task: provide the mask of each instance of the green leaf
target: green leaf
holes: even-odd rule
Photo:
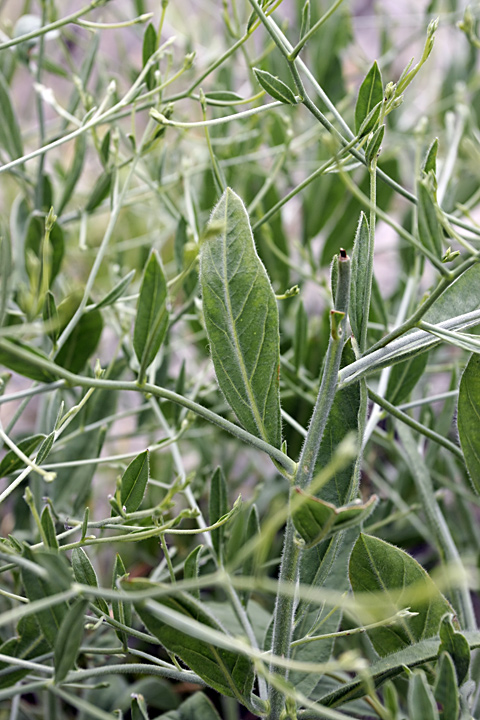
[[[109,170],[102,173],[97,180],[86,204],[84,210],[87,213],[92,213],[109,195],[111,190],[113,175],[112,171]]]
[[[311,17],[310,0],[306,0],[302,10],[301,20],[300,39],[301,39],[309,32],[311,24]]]
[[[480,264],[476,264],[460,276],[456,281],[452,283],[432,305],[424,315],[423,320],[432,324],[437,324],[457,316],[474,311],[480,307]]]
[[[122,296],[130,284],[135,274],[135,270],[131,270],[124,278],[122,278],[102,300],[95,304],[92,310],[98,310],[104,307],[114,304],[115,301]]]
[[[11,101],[10,91],[8,86],[2,73],[0,73],[0,146],[5,150],[12,160],[21,157],[24,153],[23,148],[23,144],[20,132],[21,125],[18,121]]]
[[[131,705],[131,720],[149,720],[149,717],[146,704],[143,696],[135,693],[136,694],[132,694]]]
[[[104,168],[107,168],[110,152],[111,133],[110,128],[105,134],[102,140],[99,153],[100,159],[102,164]]]
[[[142,50],[142,63],[144,68],[150,58],[156,50],[158,45],[157,40],[157,34],[152,23],[149,23],[144,34]],[[146,82],[148,90],[152,90],[155,84],[154,73],[154,66],[149,71],[146,78]]]
[[[436,173],[436,164],[438,148],[438,138],[435,138],[429,148],[426,155],[423,166],[423,171],[427,174],[430,172]]]
[[[336,449],[348,433],[358,433],[358,416],[360,408],[360,383],[354,383],[337,392],[331,409],[322,439],[316,465],[317,472],[327,467],[331,461]],[[355,460],[353,460],[337,470],[333,476],[316,495],[340,508],[351,500],[352,485]],[[352,362],[355,356],[352,349],[351,342],[347,341],[344,347],[342,357],[342,367]]]
[[[10,238],[8,234],[2,234],[0,237],[0,326],[2,326],[7,308],[10,294],[10,288],[12,269],[12,255]]]
[[[48,356],[42,352],[20,341],[14,340],[0,340],[0,364],[12,370],[17,374],[31,379],[41,383],[50,383],[57,379],[55,375],[37,365],[34,359],[36,357],[49,362]],[[15,346],[32,356],[32,362],[28,359],[20,358],[16,355],[14,350]]]
[[[479,429],[480,407],[480,354],[473,354],[470,359],[462,375],[459,389],[457,423],[460,442],[468,472],[472,485],[477,494],[480,494],[480,436]]]
[[[178,720],[220,720],[220,716],[218,714],[209,698],[201,692],[196,692],[180,705],[180,706],[176,712],[178,713]]]
[[[100,311],[95,310],[83,314],[65,343],[55,356],[55,363],[74,373],[80,373],[97,348],[103,329],[103,320]],[[58,307],[58,313],[61,325],[61,331],[63,331],[73,316],[78,306],[80,299],[79,293],[74,293],[65,299]]]
[[[52,517],[49,505],[46,505],[42,513],[41,518],[41,525],[47,541],[47,546],[54,550],[58,550],[59,546],[56,534],[55,526]]]
[[[33,252],[43,265],[43,246],[45,235],[45,222],[43,218],[32,216],[26,230],[24,245],[25,254],[29,250]],[[63,229],[60,225],[56,224],[51,228],[49,239],[51,250],[51,258],[49,270],[50,285],[56,277],[60,269],[64,255],[65,245]]]
[[[19,469],[24,467],[24,463],[13,450],[9,450],[0,462],[0,479],[14,472]],[[26,438],[17,443],[17,447],[28,457],[35,451],[41,441],[45,440],[45,435],[41,434],[37,434]]]
[[[299,488],[295,488],[297,495],[303,499],[300,505],[294,497],[292,519],[296,529],[309,548],[324,540],[337,532],[348,529],[357,525],[364,521],[374,509],[378,499],[375,494],[365,503],[357,502],[338,508],[332,504],[310,495]]]
[[[89,604],[88,599],[83,598],[79,598],[70,608],[64,617],[59,629],[54,648],[54,664],[55,670],[54,679],[56,683],[62,682],[66,677],[69,671],[74,667],[78,654],[79,649],[84,635],[84,615]]]
[[[440,720],[432,690],[427,681],[425,674],[422,670],[417,670],[410,679],[408,691],[408,702],[409,720]]]
[[[387,656],[371,664],[368,671],[376,688],[380,686],[389,679],[393,678],[403,673],[406,667],[412,668],[427,663],[436,661],[438,653],[439,641],[436,637],[435,639],[421,641],[405,649]],[[351,682],[342,685],[337,689],[319,698],[320,702],[330,707],[337,706],[363,696],[366,691],[364,680],[362,674]],[[471,650],[480,647],[480,631],[465,632]]]
[[[370,165],[374,159],[378,157],[384,137],[385,131],[385,126],[383,123],[374,133],[372,138],[367,144],[365,151],[365,158],[367,165]]]
[[[210,526],[214,524],[223,516],[228,512],[228,494],[226,480],[222,470],[219,466],[215,471],[212,477],[211,482],[209,501],[209,520]],[[220,558],[223,548],[224,525],[211,531],[211,536],[213,545],[218,557]]]
[[[137,307],[135,322],[133,343],[135,352],[141,367],[140,372],[140,380],[155,358],[163,341],[168,327],[169,317],[167,305],[167,284],[157,251],[152,250],[144,271]]]
[[[383,87],[381,74],[376,61],[375,61],[367,74],[360,87],[355,108],[355,125],[357,134],[360,127],[375,105],[383,100]]]
[[[278,311],[274,293],[264,267],[257,254],[247,213],[242,200],[228,187],[211,216],[208,235],[202,245],[200,253],[200,279],[202,288],[205,323],[219,386],[242,424],[247,430],[279,448],[281,444],[281,426],[279,384],[279,344]]]
[[[73,573],[76,581],[80,583],[91,587],[98,588],[98,581],[96,573],[85,551],[81,548],[73,548],[71,559]],[[96,598],[93,603],[104,613],[108,614],[108,606],[103,598]]]
[[[368,309],[366,306],[368,295],[368,279],[369,275],[368,266],[369,230],[368,222],[365,213],[361,212],[353,247],[351,263],[351,276],[349,310],[349,317],[352,331],[358,342],[362,334],[362,326],[366,321],[368,314]]]
[[[183,568],[183,572],[184,580],[197,579],[199,574],[199,569],[198,565],[199,559],[200,554],[203,549],[204,545],[197,545],[189,554],[185,560]],[[192,595],[198,599],[200,598],[199,590],[193,590],[188,591]]]
[[[149,452],[146,450],[135,458],[129,465],[125,471],[121,479],[121,503],[127,513],[136,511],[143,499],[149,476]]]
[[[87,143],[86,138],[86,134],[82,133],[76,140],[74,148],[72,164],[63,179],[62,186],[62,192],[61,197],[58,203],[55,207],[57,215],[61,216],[74,191],[83,169],[85,160]]]
[[[393,625],[379,627],[368,631],[369,638],[378,654],[384,656],[436,635],[439,629],[441,618],[447,613],[451,613],[451,606],[416,560],[402,550],[380,539],[361,534],[354,547],[349,564],[350,581],[355,595],[362,593],[373,594],[381,617],[391,616],[406,607],[418,614],[414,617],[402,618]],[[374,612],[375,604],[371,598],[368,605]]]
[[[253,71],[257,80],[263,89],[274,99],[283,103],[293,105],[297,105],[297,99],[293,91],[282,81],[267,71],[264,71],[257,68],[253,68]]]
[[[59,318],[54,296],[52,292],[48,290],[45,296],[43,311],[43,320],[48,326],[47,332],[54,346],[59,336]]]
[[[453,661],[459,686],[463,684],[468,675],[470,664],[471,655],[468,642],[462,633],[456,631],[453,624],[451,615],[446,615],[442,620],[440,628],[440,634],[441,644],[438,653],[447,652]]]
[[[183,593],[176,593],[174,597],[163,597],[157,601],[149,601],[145,604],[133,603],[142,621],[150,632],[157,637],[165,648],[176,655],[209,685],[222,694],[232,697],[249,699],[253,684],[254,676],[253,666],[248,658],[233,651],[218,647],[204,639],[204,632],[198,637],[200,628],[206,631],[210,629],[223,634],[227,643],[229,638],[214,617],[207,612],[205,608],[191,596]],[[134,590],[138,586],[145,587],[145,581],[140,581],[140,585],[134,582],[124,583],[121,587]],[[188,620],[189,634],[178,627],[185,627],[185,620]],[[175,621],[182,620],[181,626]]]
[[[410,358],[393,366],[389,377],[386,395],[387,400],[393,404],[398,405],[407,399],[413,389],[423,374],[428,361],[428,353],[426,352],[412,358]]]
[[[11,637],[0,645],[0,653],[9,656],[26,660],[33,660],[43,653],[48,653],[50,648],[44,637],[39,631],[39,627],[35,616],[26,616],[19,621],[17,627],[17,633],[18,637]],[[20,668],[12,663],[2,662],[0,664],[0,688],[5,688],[10,687],[18,682],[32,671],[27,668]]]
[[[231,91],[225,90],[213,90],[211,91],[205,92],[205,99],[215,101],[215,104],[219,104],[224,103],[228,104],[234,102],[245,99],[237,93]]]
[[[459,713],[459,697],[457,680],[454,663],[447,651],[440,655],[435,677],[434,694],[439,711],[440,720],[457,720]]]
[[[132,624],[132,607],[130,602],[112,600],[112,611],[114,619],[123,624],[129,626]],[[119,554],[116,554],[112,577],[112,590],[118,590],[117,583],[118,580],[127,576],[126,570],[122,560]],[[115,632],[124,646],[127,647],[127,638],[126,633],[119,629],[116,629]]]
[[[419,239],[423,246],[440,259],[444,251],[442,248],[444,237],[442,227],[438,218],[435,203],[433,198],[432,181],[433,174],[431,174],[425,178],[420,180],[418,184],[418,233]]]
[[[23,557],[32,563],[38,564],[39,570],[43,570],[44,578],[29,568],[22,566],[21,575],[26,597],[32,602],[36,600],[43,600],[67,588],[72,580],[64,557],[57,553],[37,552],[33,554],[29,547],[24,546]],[[63,602],[37,611],[35,617],[42,632],[50,647],[54,647],[61,623],[68,610],[67,604]]]

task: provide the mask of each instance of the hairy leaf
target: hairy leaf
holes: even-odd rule
[[[379,655],[384,656],[397,651],[438,634],[441,619],[447,613],[451,612],[451,606],[416,560],[402,550],[382,540],[362,533],[355,545],[350,559],[349,568],[350,581],[355,594],[364,593],[371,594],[371,599],[365,609],[369,609],[372,618],[388,617],[408,607],[411,612],[419,613],[413,617],[401,618],[393,625],[379,627],[368,631],[369,637]]]
[[[468,363],[462,376],[459,389],[457,422],[460,441],[466,464],[472,485],[476,492],[480,495],[480,434],[479,430],[480,424],[480,354],[473,354]]]
[[[279,384],[279,343],[278,312],[272,287],[256,251],[248,217],[243,201],[228,187],[211,216],[208,235],[202,246],[200,256],[200,275],[203,297],[203,312],[213,360],[220,387],[237,416],[246,429],[278,448],[281,443],[281,426]]]
[[[363,122],[377,103],[383,101],[383,87],[380,69],[375,61],[361,84],[358,95],[355,110],[355,124],[356,132],[358,132]]]

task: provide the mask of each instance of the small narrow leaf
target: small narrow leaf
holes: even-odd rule
[[[49,505],[46,505],[42,513],[41,518],[41,523],[47,542],[48,547],[54,550],[58,550],[59,546],[56,534],[55,526],[52,517]]]
[[[111,133],[110,128],[105,134],[102,141],[100,148],[100,159],[104,168],[107,168],[110,153],[110,149]]]
[[[228,494],[226,480],[222,470],[219,466],[215,471],[212,477],[211,482],[209,504],[209,520],[210,526],[214,524],[223,516],[228,512]],[[223,542],[224,527],[222,526],[211,531],[211,536],[213,545],[218,557],[221,558]]]
[[[279,343],[278,312],[274,293],[264,267],[256,251],[248,217],[243,201],[228,187],[212,214],[208,234],[202,245],[200,253],[200,279],[202,288],[205,323],[218,382],[230,405],[245,428],[278,448],[281,444],[281,426],[279,384]]]
[[[132,607],[130,602],[112,600],[112,611],[114,619],[125,625],[130,626],[132,622]],[[117,554],[115,560],[112,577],[112,590],[118,590],[117,583],[119,579],[128,576],[122,560],[119,554]],[[119,629],[115,629],[117,635],[124,646],[127,647],[127,637],[126,633]]]
[[[54,296],[52,292],[49,289],[46,294],[43,310],[43,319],[47,326],[47,333],[54,345],[56,344],[59,334],[59,318]]]
[[[362,211],[358,224],[353,247],[351,264],[351,279],[350,292],[349,315],[352,331],[358,342],[362,334],[362,326],[369,310],[366,306],[368,294],[368,263],[369,229],[368,222],[364,213]]]
[[[74,575],[76,581],[94,588],[98,588],[98,581],[96,573],[85,551],[81,548],[74,548],[72,552],[71,562]],[[108,608],[107,604],[103,598],[96,598],[94,604],[103,612],[108,614]]]
[[[386,395],[387,400],[393,404],[397,405],[406,400],[417,383],[423,375],[428,359],[428,353],[423,353],[415,357],[410,358],[393,366],[389,377]]]
[[[12,160],[20,157],[24,154],[23,149],[23,145],[20,130],[21,125],[18,121],[11,100],[10,91],[3,74],[0,72],[0,145],[7,153]]]
[[[2,234],[0,237],[0,326],[3,325],[4,320],[7,309],[10,292],[10,286],[12,277],[12,252],[10,238],[8,234]]]
[[[103,329],[103,321],[101,312],[96,309],[82,315],[79,321],[63,346],[56,354],[55,360],[57,364],[73,373],[80,373],[97,348]],[[58,307],[58,311],[62,331],[73,316],[79,304],[79,296],[75,293],[64,300]]]
[[[350,559],[349,570],[350,580],[354,593],[374,593],[377,600],[377,606],[385,617],[393,615],[407,606],[418,615],[401,619],[394,625],[379,627],[368,631],[369,638],[378,654],[384,656],[402,649],[422,640],[437,635],[442,617],[451,611],[450,605],[418,562],[402,550],[378,538],[361,534],[355,545]],[[409,597],[408,588],[414,589],[414,593]],[[373,611],[375,604],[371,602],[369,606]]]
[[[436,164],[438,148],[438,138],[435,138],[428,150],[425,159],[423,166],[423,171],[427,174],[430,172],[436,173]]]
[[[141,505],[149,477],[149,452],[146,450],[135,458],[129,465],[122,476],[121,483],[121,502],[126,512],[133,512]]]
[[[246,524],[245,537],[245,544],[249,543],[255,538],[260,539],[260,524],[258,511],[256,506],[254,503],[250,510]],[[255,575],[257,562],[257,553],[251,552],[246,558],[243,564],[242,571],[242,577],[249,577]],[[246,608],[250,595],[250,590],[246,590],[241,593],[242,602]]]
[[[199,570],[198,566],[200,553],[203,549],[204,545],[199,545],[191,551],[185,560],[184,565],[183,572],[184,580],[195,580],[198,578]],[[198,599],[200,598],[199,590],[195,589],[188,592],[192,595]]]
[[[311,23],[311,17],[310,0],[306,0],[302,10],[301,23],[300,35],[300,39],[302,38],[309,32]]]
[[[438,712],[432,690],[428,683],[424,672],[421,670],[415,672],[410,679],[408,693],[408,700],[409,720],[439,720]]]
[[[460,442],[470,479],[473,487],[477,494],[480,494],[480,437],[479,428],[480,406],[480,354],[473,354],[470,359],[462,375],[459,391],[457,420]]]
[[[131,720],[149,720],[149,717],[145,700],[143,696],[139,694],[132,694],[131,705]]]
[[[130,284],[135,274],[135,270],[132,270],[114,286],[110,292],[100,301],[92,308],[91,307],[92,311],[111,305],[119,298],[122,296]]]
[[[24,463],[13,450],[9,450],[0,462],[0,478],[4,477],[14,472],[19,469],[24,467]],[[38,446],[40,442],[45,439],[45,435],[39,434],[24,439],[17,443],[17,447],[27,456],[30,456]]]
[[[458,686],[454,663],[448,652],[444,652],[440,656],[437,668],[434,690],[434,694],[437,705],[439,709],[440,720],[444,720],[457,719],[459,714],[459,699]]]
[[[150,58],[156,50],[158,45],[157,40],[157,33],[152,23],[149,23],[144,34],[142,52],[142,61],[144,68]],[[149,71],[146,78],[146,82],[148,90],[152,90],[155,84],[154,73],[155,69],[153,66]]]
[[[372,138],[367,144],[365,151],[365,158],[368,166],[370,165],[375,158],[379,155],[385,132],[385,126],[383,123],[374,133]]]
[[[383,87],[381,73],[375,60],[360,87],[355,108],[355,124],[356,132],[358,132],[363,122],[375,106],[383,100]]]
[[[141,367],[140,376],[142,377],[145,371],[153,361],[158,352],[167,330],[169,318],[167,306],[167,284],[158,254],[153,249],[145,267],[140,291],[135,322],[133,343],[135,352]]]
[[[89,599],[79,598],[71,607],[61,623],[55,643],[54,650],[54,661],[55,673],[54,678],[56,683],[62,682],[75,664],[84,633],[84,615],[89,604]]]
[[[74,191],[83,169],[86,153],[86,134],[82,133],[77,139],[74,147],[72,164],[63,179],[62,186],[62,192],[60,200],[55,207],[57,215],[61,216]]]
[[[440,259],[442,255],[443,235],[442,228],[438,218],[432,192],[431,181],[432,176],[431,174],[424,179],[421,179],[418,184],[418,233],[421,244]]]
[[[102,173],[97,180],[84,209],[86,213],[92,213],[109,195],[111,190],[113,175],[111,170]]]
[[[468,676],[471,656],[469,645],[464,635],[460,632],[456,631],[453,624],[451,615],[446,615],[442,620],[440,628],[440,634],[441,644],[438,653],[447,652],[454,662],[459,687],[463,683]]]
[[[309,548],[330,537],[337,532],[348,529],[357,525],[364,521],[374,509],[378,499],[375,494],[365,503],[356,503],[338,508],[332,504],[310,495],[299,488],[295,488],[297,494],[302,500],[301,504],[296,505],[296,500],[294,500],[292,519],[296,529]]]
[[[253,71],[260,85],[270,96],[276,100],[286,104],[295,105],[297,104],[297,99],[293,91],[282,81],[267,71],[264,71],[257,68],[253,68]]]

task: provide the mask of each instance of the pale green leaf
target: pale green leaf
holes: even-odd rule
[[[457,422],[460,441],[466,464],[472,485],[476,492],[480,495],[480,371],[480,354],[473,354],[468,363],[462,376],[459,389]]]
[[[167,284],[158,254],[153,249],[145,267],[140,291],[135,322],[133,344],[136,355],[141,367],[140,372],[140,378],[152,362],[157,354],[164,338],[168,327],[169,315],[167,305]]]
[[[257,68],[253,68],[253,71],[261,87],[274,99],[283,103],[293,105],[297,104],[297,100],[293,90],[277,77],[266,71],[261,70]]]
[[[338,508],[332,504],[310,495],[299,488],[295,488],[297,494],[302,500],[301,504],[296,503],[297,497],[293,501],[292,518],[296,529],[307,545],[311,547],[341,530],[346,530],[359,524],[367,518],[373,510],[378,499],[375,494],[365,503],[358,502]]]
[[[408,691],[408,700],[409,720],[439,720],[438,712],[432,690],[427,681],[425,674],[422,670],[417,670],[410,679]]]
[[[368,593],[372,597],[367,606],[372,612],[372,620],[376,613],[376,606],[381,617],[391,616],[408,606],[417,616],[401,618],[395,625],[377,627],[367,632],[378,655],[384,656],[397,651],[438,634],[441,618],[452,611],[450,604],[436,587],[426,572],[415,559],[402,550],[382,540],[365,534],[361,534],[353,550],[349,565],[349,572],[352,588],[355,594]]]
[[[83,637],[85,620],[84,615],[89,603],[88,599],[79,598],[70,608],[62,620],[55,643],[54,652],[55,682],[62,682],[66,677],[68,673],[74,666]]]
[[[264,267],[256,251],[248,217],[243,201],[228,187],[211,216],[209,231],[200,251],[200,278],[203,296],[203,309],[212,357],[220,387],[238,418],[247,430],[278,448],[281,444],[281,426],[279,384],[279,338],[278,311],[274,293]]]
[[[143,499],[149,476],[149,452],[147,450],[135,457],[131,462],[125,471],[121,479],[121,503],[127,513],[136,511]]]
[[[369,114],[376,104],[383,100],[383,87],[381,73],[376,61],[375,61],[367,74],[360,87],[355,109],[355,127],[357,132],[365,119]]]

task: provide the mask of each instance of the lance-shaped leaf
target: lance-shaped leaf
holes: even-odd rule
[[[360,87],[355,109],[355,124],[356,132],[358,132],[363,122],[374,107],[376,105],[383,100],[383,87],[380,69],[375,61],[367,74]]]
[[[337,532],[353,527],[364,521],[373,510],[378,499],[375,494],[365,503],[358,502],[338,508],[332,504],[309,494],[299,488],[295,488],[296,493],[301,498],[301,502],[298,506],[294,498],[292,517],[293,522],[297,531],[308,546],[312,547],[323,540],[328,538]]]
[[[432,186],[434,178],[433,172],[418,182],[418,233],[420,241],[423,246],[439,258],[442,256],[443,232],[440,222],[438,218],[434,200],[434,192]]]
[[[228,648],[231,640],[222,627],[198,601],[185,593],[177,593],[171,597],[162,597],[157,601],[151,601],[134,603],[136,611],[149,631],[158,638],[165,648],[177,656],[209,685],[222,694],[239,699],[249,699],[252,689],[254,677],[253,666],[249,658]],[[153,584],[140,581],[123,583],[122,587],[126,590],[149,587]],[[208,635],[212,637],[211,643]]]
[[[368,222],[364,213],[362,211],[359,221],[355,237],[351,263],[351,277],[349,311],[349,317],[352,330],[355,337],[359,342],[362,335],[362,327],[367,323],[369,310],[366,306],[368,299],[368,275],[369,229]]]
[[[279,384],[279,344],[278,311],[273,290],[264,267],[256,251],[248,216],[242,200],[228,187],[212,214],[208,233],[200,251],[200,279],[202,288],[205,323],[219,386],[240,421],[247,430],[278,448],[281,443],[281,426]]]
[[[153,249],[146,264],[139,297],[135,322],[133,343],[135,352],[140,365],[140,379],[144,374],[147,368],[153,362],[167,331],[169,317],[167,305],[167,284],[158,254]]]
[[[471,656],[469,644],[466,638],[461,632],[457,632],[453,624],[451,615],[446,615],[442,620],[440,628],[440,635],[441,643],[439,652],[447,652],[451,657],[455,667],[459,687],[468,676]]]
[[[417,670],[410,679],[408,693],[408,707],[410,720],[439,720],[438,712],[432,690],[427,681],[425,674],[422,670]]]
[[[253,71],[261,87],[274,99],[283,103],[295,105],[297,101],[295,94],[286,84],[277,77],[266,71],[254,68]]]
[[[121,502],[126,512],[133,512],[141,505],[149,477],[149,456],[148,449],[134,458],[125,471],[121,479]]]
[[[0,479],[14,472],[19,469],[24,467],[24,463],[13,450],[9,450],[0,462]],[[18,449],[22,451],[26,456],[30,456],[38,446],[41,441],[45,439],[45,435],[41,434],[36,435],[25,438],[19,442],[17,444]]]
[[[89,604],[88,599],[83,598],[79,598],[70,608],[64,617],[60,626],[54,649],[55,682],[60,682],[64,680],[68,673],[73,667],[76,661],[84,633],[84,615]]]
[[[440,655],[439,662],[437,668],[434,690],[435,699],[440,709],[440,720],[448,720],[451,718],[458,718],[459,712],[459,697],[458,686],[454,663],[450,655],[446,651]]]
[[[369,593],[368,609],[374,618],[379,611],[382,617],[392,615],[407,607],[417,616],[401,618],[395,625],[381,626],[368,631],[369,638],[378,654],[384,656],[414,644],[419,641],[437,635],[442,617],[452,611],[449,603],[436,587],[426,572],[416,560],[402,550],[382,540],[362,533],[355,545],[350,558],[349,572],[352,588],[355,594]]]
[[[480,436],[479,429],[480,407],[480,355],[473,353],[462,376],[459,390],[457,423],[460,442],[467,468],[473,487],[478,494],[480,494]]]
[[[212,475],[209,502],[209,521],[211,525],[215,524],[218,520],[228,512],[228,495],[225,475],[219,466]],[[219,558],[223,550],[222,544],[223,544],[224,527],[222,526],[211,531],[212,544]]]
[[[94,588],[98,588],[98,581],[96,573],[91,562],[83,548],[74,548],[72,552],[71,562],[74,575],[76,581]],[[108,606],[103,598],[98,597],[94,600],[94,604],[103,612],[108,614]]]

